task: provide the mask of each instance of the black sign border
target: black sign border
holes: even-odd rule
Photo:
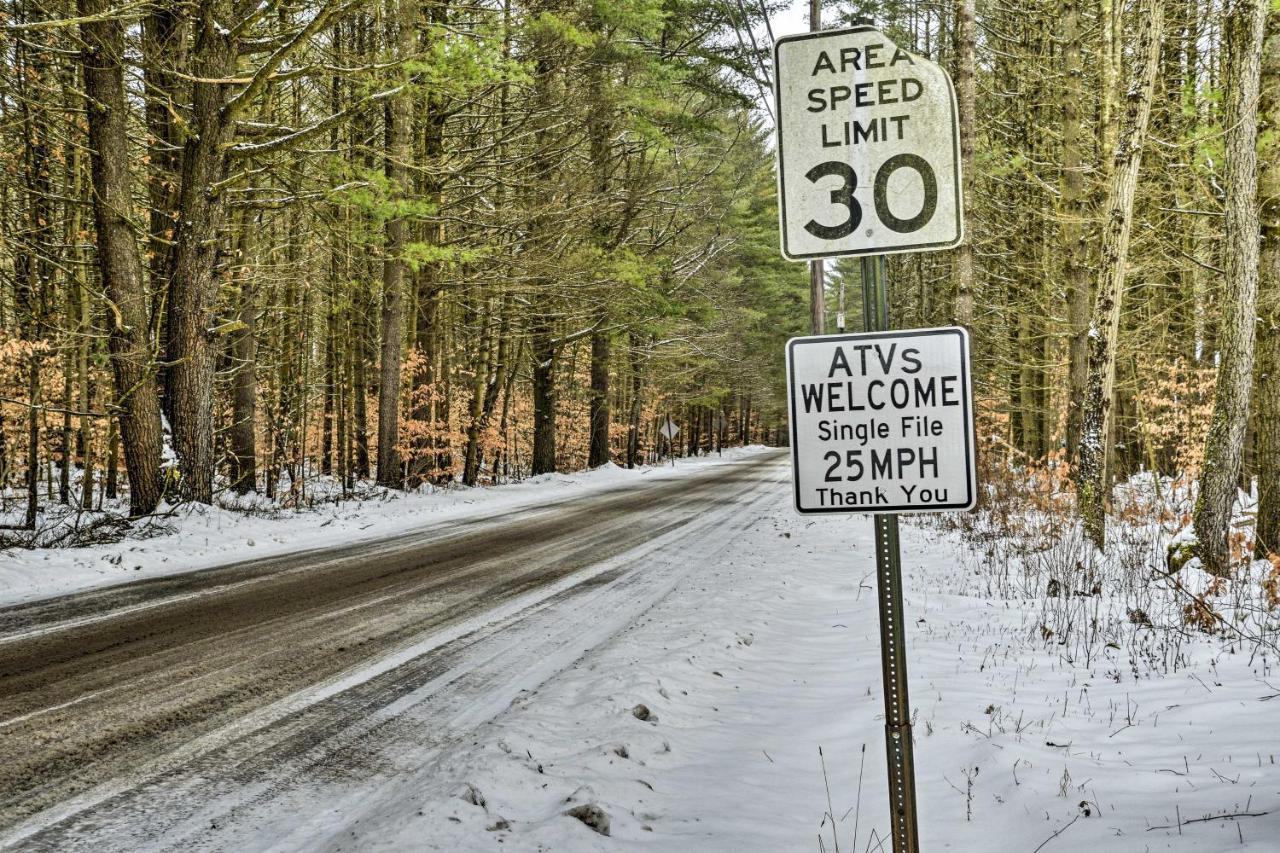
[[[783,163],[783,144],[780,64],[780,50],[783,45],[791,42],[817,38],[826,38],[865,32],[875,32],[884,35],[876,26],[861,26],[782,36],[774,41],[774,84],[776,152],[781,252],[785,259],[796,261],[837,257],[900,253],[925,250],[944,250],[958,247],[964,241],[963,216],[963,165],[960,154],[958,108],[956,110],[956,120],[952,125],[955,163],[956,221],[957,237],[952,240],[901,246],[796,254],[790,253],[786,222],[786,199]],[[949,75],[943,70],[953,106],[957,103],[953,84]],[[897,45],[889,36],[884,36],[887,42]]]
[[[976,428],[972,405],[973,392],[970,371],[971,350],[968,331],[961,326],[935,328],[798,337],[788,340],[786,361],[789,416],[789,433],[793,470],[793,506],[796,512],[803,515],[828,514],[880,514],[891,513],[914,514],[953,511],[969,511],[976,507],[977,462],[976,453]],[[800,496],[796,398],[794,380],[794,352],[797,347],[807,344],[873,340],[890,338],[938,336],[936,335],[958,335],[961,341],[962,353],[961,373],[965,395],[964,415],[970,427],[965,432],[967,499],[959,503],[922,505],[916,504],[903,504],[870,508],[856,507],[805,508],[801,506]]]

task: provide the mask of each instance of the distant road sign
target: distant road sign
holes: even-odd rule
[[[670,441],[680,432],[680,429],[669,416],[668,416],[660,428],[660,432]]]
[[[838,256],[936,250],[954,247],[963,239],[958,113],[952,83],[942,67],[900,48],[871,26],[782,37],[775,44],[775,84],[779,196],[783,255],[792,260]]]
[[[972,509],[976,502],[975,440],[968,335],[962,327],[794,338],[786,346],[795,506],[800,513],[865,512],[929,512]]]

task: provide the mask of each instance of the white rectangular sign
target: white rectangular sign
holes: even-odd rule
[[[862,512],[917,513],[972,509],[976,502],[975,438],[968,335],[962,327],[793,338],[786,347],[795,508],[801,513]]]
[[[951,79],[939,65],[902,49],[873,27],[866,26],[778,38],[775,48],[777,148],[782,254],[792,260],[840,256],[936,250],[955,247],[963,238],[958,116]]]

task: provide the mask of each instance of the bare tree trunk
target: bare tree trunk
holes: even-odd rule
[[[640,351],[640,336],[633,332],[630,336],[631,408],[629,420],[626,464],[628,468],[634,468],[641,463],[640,454],[640,424],[642,409],[643,371],[643,362]]]
[[[492,333],[487,321],[480,345],[473,361],[473,371],[468,408],[467,437],[463,457],[462,482],[469,487],[475,485],[481,460],[479,449],[480,434],[487,419],[486,406],[490,391],[496,391],[495,364],[498,357],[494,352],[495,346],[501,347],[492,340]]]
[[[1151,111],[1152,94],[1158,71],[1163,33],[1163,0],[1142,0],[1138,14],[1139,28],[1124,128],[1116,147],[1110,187],[1104,209],[1106,217],[1093,318],[1088,332],[1089,342],[1088,378],[1082,417],[1077,504],[1088,535],[1098,548],[1105,547],[1106,478],[1107,439],[1113,415],[1116,355],[1129,244],[1131,233],[1135,190]]]
[[[234,491],[243,494],[256,490],[257,458],[256,425],[257,399],[257,302],[254,285],[248,267],[252,227],[245,227],[239,236],[241,267],[237,276],[239,283],[239,325],[231,344],[231,353],[234,369],[232,380],[232,422],[230,428],[231,485]]]
[[[331,260],[329,290],[326,307],[324,341],[324,369],[321,454],[320,469],[322,475],[333,475],[334,467],[338,390],[338,369],[337,330],[338,314],[336,306],[339,289],[336,262]]]
[[[1280,12],[1272,11],[1269,16],[1262,60],[1260,116],[1268,131],[1260,148],[1260,188],[1262,227],[1260,274],[1259,332],[1255,386],[1257,467],[1259,494],[1256,537],[1258,556],[1280,552],[1280,142],[1275,135],[1280,123]]]
[[[610,443],[609,432],[611,416],[610,409],[610,377],[609,373],[610,347],[609,332],[598,330],[591,335],[590,392],[589,410],[590,438],[588,467],[595,468],[610,462]]]
[[[383,300],[381,320],[382,339],[380,365],[377,482],[387,487],[402,488],[404,484],[400,455],[397,449],[400,427],[400,384],[405,320],[404,287],[406,263],[403,256],[408,238],[408,220],[402,211],[387,221],[385,255],[383,263]],[[396,198],[404,198],[408,192],[408,166],[412,151],[411,141],[412,93],[407,88],[389,101],[386,110],[386,147],[385,172]],[[406,62],[413,53],[416,4],[408,0],[398,0],[396,56],[399,62]]]
[[[1061,130],[1063,150],[1061,189],[1061,236],[1063,248],[1063,271],[1067,290],[1069,341],[1069,371],[1066,434],[1068,459],[1074,462],[1078,457],[1081,417],[1088,370],[1088,326],[1092,292],[1086,263],[1084,162],[1082,151],[1084,126],[1081,117],[1081,105],[1084,99],[1081,22],[1079,0],[1068,0],[1063,6],[1063,61],[1066,83],[1063,93]]]
[[[28,354],[28,392],[29,406],[27,416],[27,502],[24,524],[25,529],[33,530],[36,528],[39,506],[40,445],[41,429],[40,409],[41,403],[41,374],[40,365],[42,354],[34,350]]]
[[[483,457],[479,443],[481,435],[491,422],[500,394],[507,385],[508,365],[510,358],[510,312],[504,299],[501,323],[497,331],[497,340],[490,345],[491,357],[483,378],[483,386],[477,386],[475,391],[479,398],[473,398],[472,421],[468,428],[468,439],[464,465],[464,484],[471,486],[476,485]]]
[[[1223,318],[1219,336],[1219,363],[1213,415],[1205,447],[1205,458],[1194,515],[1201,560],[1206,570],[1219,576],[1229,573],[1228,531],[1236,497],[1249,411],[1249,396],[1253,377],[1259,271],[1259,210],[1257,188],[1258,103],[1262,47],[1269,0],[1238,0],[1228,13],[1226,39],[1231,56],[1229,88],[1230,104],[1226,134],[1225,178],[1226,182],[1226,268]]]
[[[117,498],[118,484],[119,437],[118,424],[118,419],[112,418],[108,425],[106,471],[105,480],[103,486],[103,499],[112,500]]]
[[[168,390],[167,406],[171,410],[174,445],[181,466],[180,494],[188,500],[211,504],[214,467],[213,440],[213,314],[215,303],[214,267],[226,208],[220,184],[226,176],[227,154],[234,125],[227,110],[223,81],[234,74],[238,43],[225,28],[235,11],[230,0],[217,0],[199,7],[191,68],[198,79],[192,85],[191,130],[184,145],[178,222],[172,260],[167,324]]]
[[[1115,150],[1119,123],[1119,91],[1118,86],[1121,76],[1123,37],[1123,0],[1101,0],[1100,14],[1101,24],[1101,63],[1100,74],[1101,92],[1098,131],[1098,146],[1103,156],[1104,176],[1110,176],[1110,168],[1117,164],[1113,160],[1109,164],[1105,158]]]
[[[371,305],[363,294],[356,294],[353,304],[352,332],[353,410],[353,437],[355,448],[354,475],[366,480],[371,474],[368,425],[369,367],[372,361],[372,332],[370,320]]]
[[[142,21],[142,71],[146,89],[145,118],[149,139],[147,184],[150,207],[147,250],[150,289],[154,295],[155,311],[168,303],[168,288],[177,223],[178,192],[183,144],[179,106],[188,100],[178,72],[186,66],[188,8],[178,3],[154,3]],[[172,418],[172,402],[167,391],[168,371],[162,366],[157,368],[161,379],[164,412]],[[166,333],[165,324],[157,316],[151,321],[163,347]]]
[[[956,33],[957,65],[956,82],[960,129],[960,150],[963,186],[963,205],[966,215],[972,215],[972,190],[974,170],[975,116],[976,107],[975,54],[976,25],[975,16],[975,0],[959,0],[957,7]],[[973,296],[975,276],[974,267],[973,236],[971,230],[957,249],[955,258],[956,292],[954,311],[954,322],[969,329],[973,326]]]
[[[530,344],[532,364],[534,423],[532,466],[531,471],[533,475],[556,472],[555,372],[556,346],[545,318],[539,318],[530,334]]]
[[[513,369],[507,369],[506,380],[502,395],[502,404],[499,425],[499,434],[500,448],[495,454],[493,465],[493,483],[499,482],[499,476],[509,476],[511,465],[509,454],[509,442],[510,408],[517,371]],[[518,364],[523,356],[524,342],[522,339],[517,347],[513,363]]]
[[[75,455],[72,443],[74,435],[71,411],[74,403],[72,396],[73,388],[72,378],[75,371],[74,352],[70,347],[64,347],[63,368],[62,405],[63,409],[60,439],[59,502],[65,505],[70,504],[70,475]]]
[[[91,349],[94,343],[92,290],[89,285],[88,272],[85,266],[85,253],[82,248],[83,210],[78,205],[71,218],[68,242],[72,249],[77,268],[73,276],[75,286],[71,309],[79,339],[76,346],[75,369],[77,380],[76,401],[81,411],[87,413],[92,409]],[[92,510],[95,484],[95,463],[93,436],[93,419],[85,414],[80,417],[76,439],[77,449],[82,461],[82,471],[79,504],[83,510]],[[77,149],[72,156],[74,179],[73,195],[77,198],[84,198],[86,170],[83,166],[83,153]]]
[[[148,311],[140,258],[128,214],[132,206],[129,143],[129,117],[124,88],[124,31],[120,19],[104,15],[111,7],[109,0],[79,0],[80,15],[102,19],[82,24],[84,81],[88,104],[88,127],[99,266],[104,289],[114,308],[109,314],[109,337],[121,434],[130,488],[130,513],[135,516],[153,512],[160,500],[161,420],[155,384],[155,364],[147,341]],[[108,491],[114,491],[114,446],[108,474]]]

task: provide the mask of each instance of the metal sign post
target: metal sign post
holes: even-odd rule
[[[814,337],[792,339],[786,347],[795,506],[800,513],[871,512],[874,518],[892,837],[894,853],[918,853],[919,847],[897,513],[971,509],[977,500],[968,331],[956,327],[890,333],[885,254],[950,249],[964,240],[957,106],[950,78],[939,65],[902,49],[871,25],[785,37],[775,42],[776,154],[782,255],[795,261],[861,255],[864,332],[858,335],[821,336],[821,283],[810,266]],[[844,304],[841,298],[836,325],[844,332]]]
[[[908,691],[898,514],[875,515],[874,524],[884,697],[886,743],[892,834],[895,853],[916,853],[919,849],[912,733]],[[861,258],[864,332],[889,331],[887,265],[883,254]]]
[[[825,332],[825,275],[824,262],[820,257],[808,261],[810,285],[811,334],[820,335]],[[821,0],[810,0],[810,32],[817,32],[821,30]]]

